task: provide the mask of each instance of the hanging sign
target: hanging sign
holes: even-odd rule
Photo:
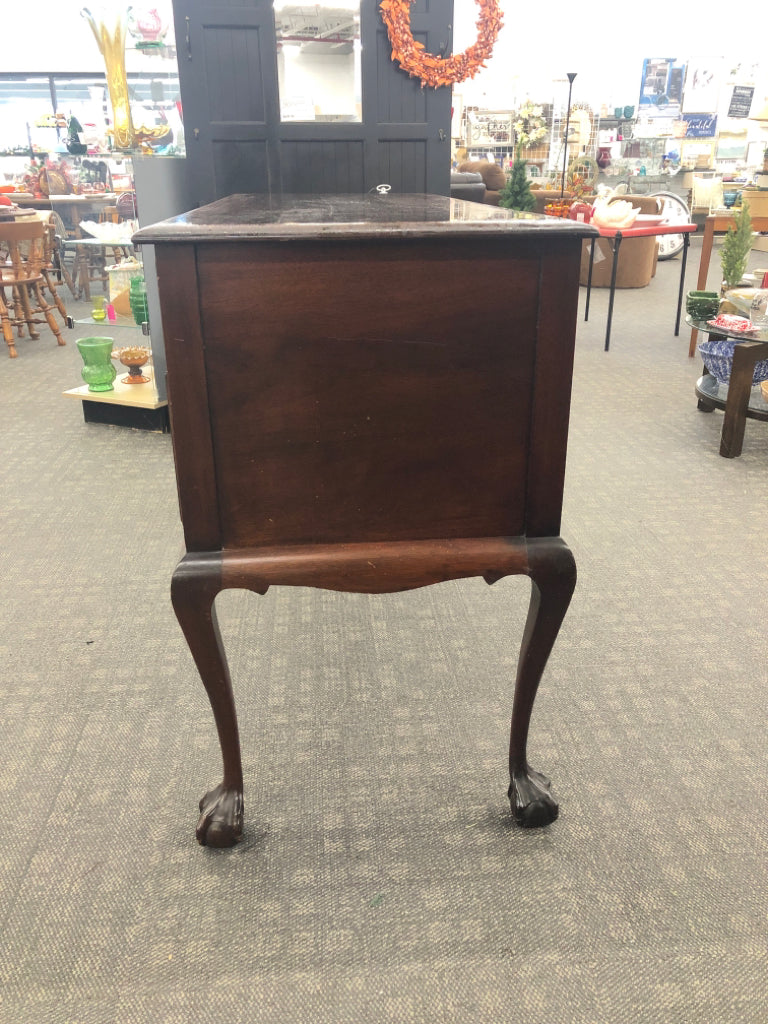
[[[506,145],[511,146],[514,140],[513,129],[513,116],[511,111],[503,112],[473,112],[468,115],[468,142],[469,146],[486,145]]]
[[[711,114],[683,114],[682,118],[686,125],[685,138],[691,139],[702,138],[710,138],[715,136],[717,125],[717,115]]]
[[[744,118],[748,117],[751,106],[754,93],[754,87],[738,86],[734,86],[732,95],[728,111],[728,116],[736,118]]]

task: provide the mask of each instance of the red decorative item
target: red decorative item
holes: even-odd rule
[[[130,9],[129,30],[131,34],[136,40],[136,45],[138,49],[157,47],[161,45],[167,29],[156,8],[138,10]]]
[[[569,218],[580,222],[589,223],[591,219],[593,210],[591,205],[582,201],[576,201],[571,204],[568,213]]]
[[[136,23],[144,39],[150,41],[156,41],[162,32],[163,24],[155,8],[137,17]]]
[[[755,326],[749,319],[731,314],[720,314],[715,319],[707,321],[708,326],[716,328],[721,328],[732,333],[748,333],[756,330]]]

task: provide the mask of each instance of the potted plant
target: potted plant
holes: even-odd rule
[[[741,207],[734,214],[735,226],[729,227],[724,240],[721,255],[721,263],[723,282],[723,291],[736,287],[740,283],[746,269],[748,258],[753,244],[753,233],[750,209],[748,201],[743,200]]]

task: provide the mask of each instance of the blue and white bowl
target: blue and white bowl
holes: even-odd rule
[[[728,384],[732,370],[734,349],[738,342],[732,339],[702,341],[698,346],[698,350],[708,371],[716,379],[719,384]],[[768,360],[761,360],[756,363],[753,376],[752,385],[755,386],[768,379]]]

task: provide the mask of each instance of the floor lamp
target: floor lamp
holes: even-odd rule
[[[572,86],[577,73],[567,73],[567,77],[569,82],[569,87],[567,111],[566,125],[564,141],[564,147],[563,168],[561,188],[561,201],[563,198],[565,188],[567,163],[569,148],[569,130],[571,107]]]

